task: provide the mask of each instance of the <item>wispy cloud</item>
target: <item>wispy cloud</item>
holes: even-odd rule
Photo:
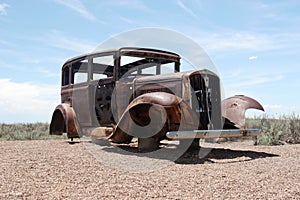
[[[120,17],[120,21],[121,20],[129,24],[133,24],[134,22],[134,21],[128,18],[124,17]]]
[[[283,75],[271,76],[257,76],[253,75],[252,78],[247,80],[243,79],[245,81],[234,84],[234,87],[238,88],[239,87],[247,87],[256,85],[263,84],[271,82],[280,81],[284,78]]]
[[[68,36],[62,32],[57,30],[52,30],[47,36],[47,40],[46,38],[45,42],[54,47],[60,48],[62,49],[69,50],[80,53],[86,53],[91,51],[95,49],[97,45],[97,44],[92,43],[92,42],[81,39],[75,38],[71,36]]]
[[[276,42],[269,37],[271,36],[264,35],[260,35],[252,33],[242,32],[237,32],[233,33],[231,32],[227,32],[229,33],[215,34],[207,34],[207,37],[200,42],[205,43],[206,49],[216,51],[222,51],[226,50],[226,51],[230,50],[230,51],[243,49],[248,50],[256,50],[254,51],[263,50],[267,50],[277,48],[275,47],[279,45],[275,43]]]
[[[113,1],[104,1],[100,3],[102,3],[106,6],[112,7],[110,6],[116,7],[120,7],[124,8],[125,7],[133,9],[138,10],[145,12],[148,12],[152,10],[146,6],[142,1],[138,0],[115,0]]]
[[[221,77],[224,88],[225,93],[227,97],[230,96],[234,95],[239,94],[247,95],[255,97],[256,94],[264,94],[265,92],[263,88],[267,88],[271,87],[271,88],[281,83],[285,76],[276,72],[277,73],[264,73],[256,74],[252,72],[239,72],[239,70],[236,74],[231,76],[229,72],[229,74],[222,77]]]
[[[80,0],[53,0],[56,2],[67,7],[72,10],[75,11],[87,19],[92,20],[97,20],[97,18],[89,11],[87,9],[84,5]]]
[[[196,18],[197,18],[197,15],[189,8],[181,1],[179,0],[177,0],[177,5],[181,8],[186,12],[192,16]]]
[[[53,77],[57,78],[60,77],[60,71],[56,72],[50,71],[46,68],[43,68],[41,67],[36,70],[41,73],[47,77]]]
[[[217,52],[221,51],[224,52],[224,51],[228,52],[244,50],[259,51],[266,51],[283,49],[285,48],[290,50],[291,46],[299,48],[300,40],[300,34],[298,33],[289,34],[283,33],[277,34],[260,34],[251,32],[229,31],[219,31],[223,34],[207,32],[203,32],[193,33],[192,37],[202,46],[208,51],[212,51]]]
[[[222,77],[222,79],[229,80],[234,79],[240,77],[242,73],[241,70],[242,69],[235,69],[233,70],[228,72],[227,70],[226,73],[221,75]]]
[[[0,15],[7,15],[7,13],[6,8],[10,7],[8,4],[4,3],[0,3]]]
[[[259,9],[266,9],[270,7],[271,6],[265,3],[260,2],[256,2],[255,5],[256,8]]]
[[[10,43],[4,40],[0,40],[0,44],[3,45],[9,45]]]

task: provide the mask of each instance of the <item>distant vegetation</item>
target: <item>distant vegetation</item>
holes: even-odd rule
[[[260,117],[249,119],[248,118],[246,122],[248,128],[261,128],[261,133],[257,138],[257,144],[260,145],[278,145],[286,143],[290,143],[294,144],[296,143],[300,143],[300,116],[294,113],[288,116],[284,115],[276,119],[268,117],[267,115],[262,116],[264,117]]]
[[[287,116],[282,116],[276,119],[266,116],[253,118],[245,120],[248,128],[261,128],[261,134],[257,138],[256,144],[261,145],[277,145],[286,143],[290,143],[294,144],[296,143],[300,143],[300,116],[295,114]],[[66,136],[55,136],[49,135],[49,123],[24,123],[8,124],[2,123],[0,126],[0,140],[34,140],[57,139],[66,139]]]
[[[39,140],[52,139],[56,139],[63,138],[63,136],[55,136],[49,135],[49,124],[47,123],[25,123],[7,124],[4,123],[0,124],[0,140]]]

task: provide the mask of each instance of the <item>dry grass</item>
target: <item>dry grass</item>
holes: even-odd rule
[[[289,143],[293,144],[300,143],[300,116],[294,113],[288,116],[286,115],[283,115],[276,119],[274,118],[270,118],[269,116],[265,115],[261,117],[251,118],[253,119],[247,119],[247,127],[250,128],[261,128],[261,135],[257,137],[257,144],[264,145],[276,145],[280,144]]]
[[[64,137],[58,136],[53,136],[49,135],[49,124],[47,123],[25,123],[7,124],[3,123],[1,124],[0,125],[0,140],[5,140],[9,141],[16,140],[38,140],[53,139],[62,138]]]
[[[247,128],[261,128],[261,135],[257,137],[257,144],[262,145],[276,145],[280,144],[289,143],[293,144],[300,143],[300,116],[296,114],[292,114],[288,116],[284,115],[276,119],[265,115],[261,117],[258,117],[247,119]],[[0,126],[0,140],[34,140],[57,139],[65,139],[67,136],[55,136],[49,135],[49,123],[26,123],[6,124],[2,123]]]

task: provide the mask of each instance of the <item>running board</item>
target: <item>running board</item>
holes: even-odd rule
[[[166,136],[170,139],[192,139],[197,138],[201,139],[210,138],[220,138],[239,137],[248,137],[260,135],[261,129],[243,129],[245,130],[239,129],[225,129],[223,130],[202,130],[182,131],[175,131],[167,132]]]

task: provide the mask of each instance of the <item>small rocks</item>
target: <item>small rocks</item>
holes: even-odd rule
[[[165,158],[160,160],[167,162],[168,166],[152,172],[136,173],[118,170],[99,161],[87,149],[83,142],[70,145],[64,140],[49,140],[47,141],[26,141],[0,142],[0,199],[152,199],[271,199],[300,199],[300,144],[277,146],[255,146],[239,142],[235,143],[206,144],[215,150],[205,158],[208,162],[198,162],[195,157],[184,157],[184,163],[176,163]],[[117,152],[113,152],[106,146],[102,146],[106,152],[105,156],[112,156],[127,157],[130,162],[141,160],[148,162],[151,158],[128,155]]]

